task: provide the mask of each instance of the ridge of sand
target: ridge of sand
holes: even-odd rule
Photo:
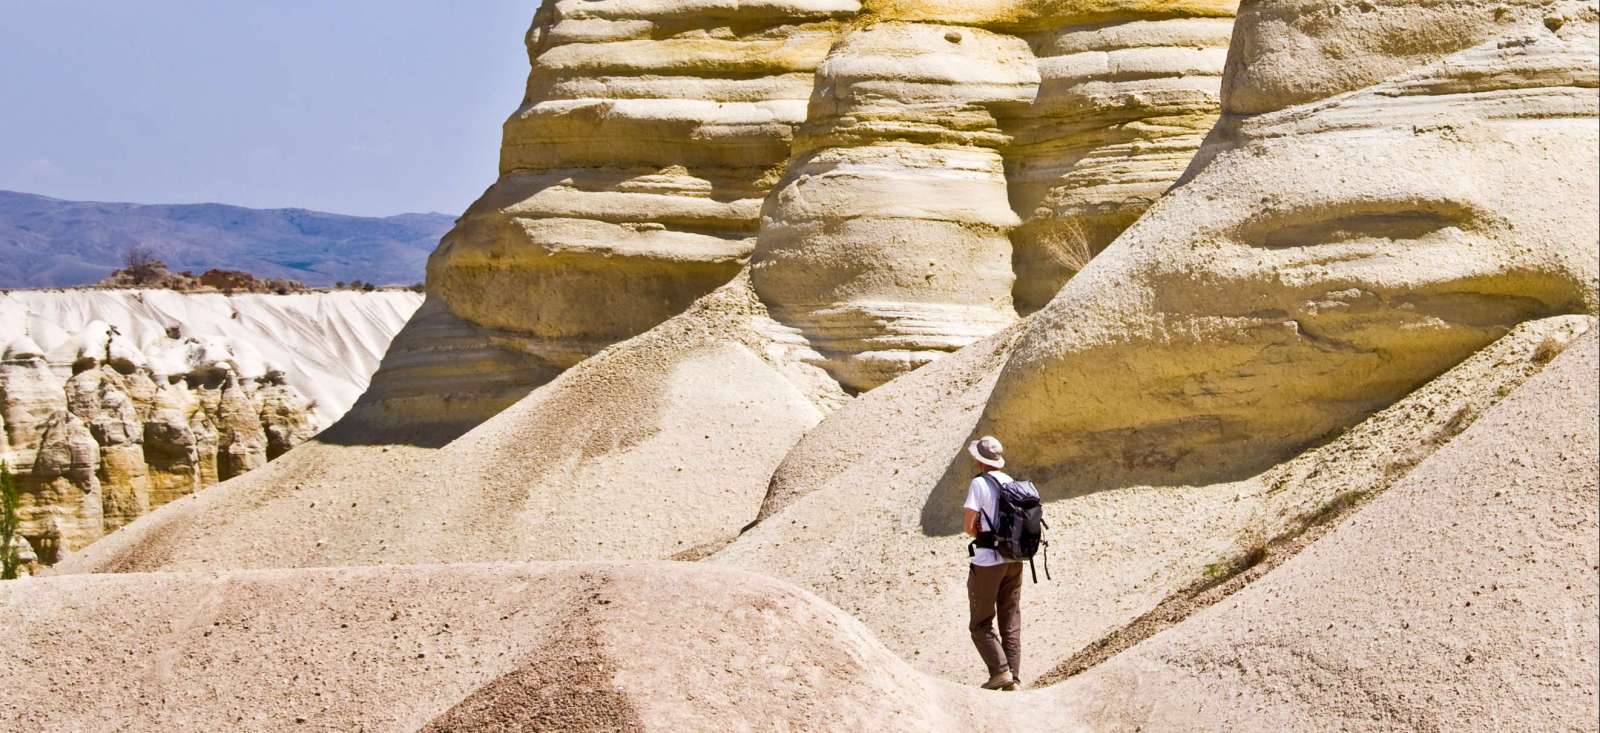
[[[1047,500],[1052,580],[1025,586],[1025,679],[1032,680],[1172,599],[1229,577],[1270,541],[1297,534],[1331,508],[1390,485],[1529,376],[1595,322],[1588,316],[1567,316],[1526,323],[1421,389],[1328,443],[1244,481],[1198,486],[1139,486]],[[777,472],[765,518],[711,560],[786,579],[812,590],[864,620],[888,646],[923,671],[971,682],[982,673],[965,636],[950,630],[966,613],[962,586],[967,540],[959,534],[959,508],[969,475],[959,449],[977,421],[1002,358],[974,347],[864,396],[828,418],[797,445]]]
[[[887,651],[853,618],[802,590],[769,578],[692,563],[623,564],[543,563],[238,571],[223,574],[167,573],[36,579],[0,586],[0,604],[22,632],[0,637],[0,655],[16,662],[0,667],[0,683],[25,706],[9,706],[0,716],[10,726],[51,730],[482,730],[551,729],[576,730],[694,730],[791,726],[801,729],[964,730],[979,726],[1024,730],[1022,710],[1006,718],[976,714],[985,693],[921,676]],[[660,635],[664,623],[675,631],[670,641]]]
[[[1593,730],[1599,713],[1600,627],[1600,535],[1595,508],[1600,498],[1600,449],[1595,416],[1600,410],[1600,342],[1592,332],[1333,532],[1245,589],[1069,684],[1054,688],[1064,695],[1096,697],[1100,708],[1093,725],[1104,730],[1212,729],[1217,730]]]
[[[61,563],[54,572],[130,571],[561,559],[661,559],[723,545],[757,516],[772,470],[800,437],[846,396],[769,331],[774,327],[742,275],[666,323],[584,361],[442,448],[342,445],[316,438],[262,469],[153,514]]]
[[[249,728],[253,730],[504,730],[555,725],[571,731],[727,729],[1021,730],[1546,729],[1591,727],[1596,711],[1596,519],[1600,356],[1591,333],[1332,533],[1249,587],[1064,685],[1017,693],[988,693],[916,673],[850,615],[783,581],[698,563],[412,566],[37,578],[0,585],[0,604],[20,633],[0,635],[0,684],[24,703],[2,713],[14,727],[81,731]]]

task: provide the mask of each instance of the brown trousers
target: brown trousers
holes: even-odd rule
[[[970,615],[969,629],[973,642],[992,676],[1008,670],[1020,681],[1021,630],[1021,595],[1023,580],[1023,563],[1008,562],[993,566],[969,565],[968,591]],[[994,624],[998,615],[998,635]]]

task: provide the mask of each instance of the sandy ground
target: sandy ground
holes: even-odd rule
[[[1328,536],[1245,590],[1058,689],[1066,696],[1103,699],[1098,728],[1130,730],[1474,730],[1521,731],[1596,730],[1597,670],[1600,666],[1600,535],[1597,526],[1597,423],[1600,356],[1592,334]]]
[[[1012,337],[1009,331],[847,404],[815,428],[818,402],[732,334],[749,301],[713,297],[662,327],[600,354],[440,450],[410,446],[342,446],[314,440],[258,471],[157,511],[66,560],[55,573],[121,572],[503,561],[693,559],[719,547],[759,515],[761,520],[711,560],[795,582],[863,620],[894,651],[922,671],[969,683],[983,676],[961,628],[965,542],[956,529],[965,462],[948,452],[968,437]],[[1384,489],[1534,372],[1592,319],[1568,316],[1529,324],[1342,437],[1247,481],[1206,486],[1144,487],[1052,498],[1052,580],[1027,587],[1025,680],[1046,674],[1165,603],[1227,576],[1264,543],[1294,534],[1332,505]],[[604,512],[585,498],[598,489],[608,494]]]
[[[1295,534],[1353,496],[1381,492],[1540,368],[1550,354],[1593,323],[1587,317],[1565,317],[1527,324],[1426,386],[1332,441],[1245,481],[1199,486],[1141,486],[1077,495],[1047,496],[1052,580],[1024,586],[1024,679],[1033,680],[1168,601],[1224,580],[1268,542]],[[775,475],[767,516],[711,561],[780,577],[810,589],[862,619],[890,648],[926,672],[976,684],[986,675],[961,628],[967,607],[962,584],[966,539],[959,534],[959,509],[969,472],[959,448],[976,422],[999,360],[993,351],[972,348],[873,392],[835,413],[797,445]]]
[[[1317,543],[1248,587],[1108,662],[1060,685],[1015,693],[986,693],[911,670],[852,616],[780,580],[692,563],[419,566],[53,577],[0,585],[0,603],[17,632],[0,636],[0,685],[21,702],[2,712],[9,727],[31,730],[864,730],[1593,730],[1596,710],[1596,500],[1600,355],[1591,334]]]
[[[1026,729],[1022,714],[977,716],[981,700],[999,695],[926,678],[896,659],[855,620],[804,591],[763,577],[687,563],[605,565],[567,564],[430,566],[253,571],[219,574],[145,574],[36,579],[0,586],[0,604],[22,632],[0,637],[0,655],[15,661],[0,669],[10,699],[27,701],[0,712],[7,728],[52,731],[227,730],[412,731],[432,723],[431,730],[909,730]]]
[[[729,542],[758,515],[773,470],[788,451],[844,395],[824,388],[820,370],[799,364],[759,330],[765,313],[742,278],[664,324],[583,362],[439,450],[410,444],[350,445],[316,438],[252,473],[155,512],[57,566],[55,572],[179,570],[539,560],[643,560],[702,555]]]

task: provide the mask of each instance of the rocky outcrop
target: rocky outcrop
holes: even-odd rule
[[[1594,6],[1526,3],[1468,15],[1396,4],[1341,24],[1324,22],[1340,4],[1264,4],[1241,18],[1225,100],[1227,113],[1195,164],[1197,169],[1032,319],[997,385],[979,429],[1008,436],[1018,460],[1064,492],[1148,482],[1195,483],[1246,475],[1342,430],[1398,399],[1527,319],[1596,311],[1596,221],[1570,213],[1599,208]],[[1300,49],[1342,49],[1370,47],[1369,59],[1351,70],[1332,61],[1302,69]],[[1390,33],[1414,21],[1447,23],[1453,30],[1421,44]],[[1565,13],[1590,21],[1546,22]]]
[[[1067,281],[1128,227],[1180,177],[1219,115],[1221,77],[1233,25],[1231,3],[1182,9],[1130,6],[1126,18],[1097,23],[1093,4],[1056,6],[1033,22],[1044,28],[1022,32],[1037,57],[1041,79],[1038,95],[1024,111],[1001,121],[1012,139],[1005,152],[1011,202],[1022,222],[1012,233],[1017,281],[1014,300],[1020,313],[1031,313],[1044,306]]]
[[[292,369],[321,355],[374,362],[385,341],[384,325],[398,326],[399,318],[364,318],[360,307],[341,311],[354,317],[318,323],[293,307],[311,296],[287,296],[282,308],[259,308],[263,303],[161,292],[76,291],[55,293],[13,292],[0,297],[0,334],[10,338],[0,365],[0,424],[5,436],[0,456],[18,476],[23,495],[22,532],[38,557],[47,564],[169,502],[258,467],[315,435],[337,412],[300,392],[309,379],[316,391],[338,400],[343,390],[361,386],[329,383],[339,371],[361,368],[359,363],[325,363],[307,375],[276,366],[263,355],[311,341],[313,329],[327,329],[328,340],[307,346],[288,363]],[[169,314],[197,315],[185,298],[205,298],[214,305],[231,306],[220,318],[235,328],[232,337],[212,329],[204,316],[175,321]],[[363,298],[419,300],[412,293],[335,294],[325,296],[354,306]],[[275,341],[253,340],[251,330],[274,333]],[[341,314],[340,309],[315,309],[327,317]],[[119,324],[92,317],[107,314]]]
[[[19,507],[20,533],[35,549],[36,553],[47,565],[63,554],[86,546],[104,533],[104,494],[97,474],[101,462],[100,448],[88,425],[76,414],[64,410],[54,413],[43,425],[34,461],[19,476],[21,492]]]
[[[988,335],[1037,308],[1176,179],[1218,112],[1217,91],[1233,3],[1102,4],[1045,2],[908,3],[846,0],[740,3],[705,0],[646,4],[561,0],[543,4],[527,37],[533,69],[522,105],[506,123],[499,180],[466,214],[430,260],[428,288],[438,307],[428,330],[486,373],[436,362],[424,341],[409,339],[393,365],[407,374],[379,376],[393,400],[412,400],[412,383],[445,368],[458,421],[479,422],[580,360],[676,315],[751,262],[754,287],[775,316],[847,390],[865,390]],[[401,406],[373,400],[364,423],[404,431]],[[456,434],[439,415],[411,432]]]
[[[819,69],[805,127],[796,141],[787,175],[765,205],[757,251],[752,262],[752,282],[777,319],[799,330],[837,380],[852,390],[867,390],[1013,322],[1010,230],[1018,221],[1008,202],[998,113],[1025,106],[1037,94],[1038,72],[1026,42],[975,28],[890,22],[866,26],[842,38]]]
[[[309,439],[319,431],[313,406],[308,399],[287,382],[287,375],[281,369],[272,369],[264,376],[256,393],[260,426],[264,429],[265,449],[265,460],[272,460],[287,452],[292,447]]]
[[[22,532],[45,563],[53,563],[60,553],[72,551],[170,501],[255,468],[315,434],[319,418],[312,403],[286,382],[281,369],[256,377],[240,378],[241,363],[224,340],[168,345],[163,351],[184,350],[191,356],[183,373],[154,372],[151,360],[133,348],[115,328],[97,320],[53,351],[55,363],[48,362],[30,338],[19,338],[7,351],[10,356],[0,368],[0,404],[10,404],[7,462],[18,475],[24,495]]]
[[[111,531],[126,524],[150,509],[149,469],[144,456],[144,434],[143,423],[121,375],[109,364],[96,364],[72,376],[66,383],[68,409],[85,422],[99,447],[98,479],[104,492],[102,499],[102,517],[105,531]]]
[[[859,10],[856,0],[804,0],[781,3],[733,3],[705,0],[638,5],[612,1],[564,0],[544,3],[527,38],[533,68],[523,106],[505,124],[500,180],[468,212],[429,261],[428,289],[455,315],[474,325],[510,332],[517,348],[561,369],[664,320],[733,277],[754,245],[760,203],[783,169],[794,127],[803,121],[814,69],[832,45],[843,21]]]
[[[27,623],[66,632],[10,637],[16,658],[64,660],[16,677],[22,723],[62,727],[121,714],[127,695],[179,642],[191,677],[251,654],[262,681],[219,675],[217,695],[179,697],[156,727],[211,727],[253,709],[269,727],[747,728],[1076,729],[1584,728],[1593,719],[1595,647],[1596,259],[1597,182],[1594,5],[1265,1],[1247,6],[1224,88],[1228,111],[1179,185],[1071,279],[1040,312],[848,401],[795,363],[818,362],[851,379],[877,378],[798,323],[770,323],[804,282],[765,298],[739,276],[662,323],[560,371],[514,323],[476,324],[440,293],[417,318],[392,402],[449,415],[454,394],[475,394],[467,413],[493,405],[499,384],[531,389],[517,404],[433,447],[385,442],[387,434],[313,440],[271,466],[150,515],[72,558],[63,571],[165,571],[138,578],[53,578],[12,591]],[[983,680],[966,639],[950,627],[962,614],[964,440],[991,430],[1004,437],[1015,473],[1039,482],[1050,518],[1055,580],[1029,586],[1027,679],[1083,672],[1062,687],[998,696],[948,682]],[[1136,34],[1137,23],[1208,17],[1194,4],[1103,4],[1066,13],[1061,2],[889,2],[874,10],[908,17],[850,28],[835,52],[884,32],[883,65],[930,53],[893,37],[942,31],[1013,47],[1016,35],[1088,33],[1027,44],[1034,57],[1103,57],[1136,66],[1141,39],[1181,47],[1180,24]],[[1008,132],[1064,124],[1036,98],[944,109],[927,125],[857,144],[826,140],[817,155],[898,146],[905,158],[873,157],[822,208],[868,203],[860,218],[943,221],[872,199],[870,174],[892,164],[910,179],[946,172],[901,164],[920,155],[980,154],[1009,175],[999,234],[1020,220],[1015,173],[1066,170],[1029,180],[1052,217],[1088,216],[1051,181],[1102,175]],[[648,26],[639,58],[672,36],[649,19],[695,6],[711,17],[766,3],[630,2],[626,13],[567,28],[572,35]],[[475,561],[695,558],[717,548],[749,512],[779,455],[759,514],[709,561],[799,583],[815,596],[739,572],[689,565],[439,565]],[[917,98],[889,83],[853,113],[833,119],[814,107],[818,131],[879,124],[867,111]],[[798,154],[768,210],[784,226],[808,205]],[[89,706],[55,696],[80,659],[105,662],[82,696]],[[322,662],[357,657],[372,665],[333,664],[354,703],[326,700]],[[909,140],[960,131],[969,111],[993,144]],[[246,381],[195,393],[203,415]],[[807,256],[804,240],[766,260],[760,233],[756,265]],[[153,635],[127,619],[177,619],[175,634]],[[903,263],[864,260],[858,288]],[[608,13],[622,5],[601,0],[543,10]],[[881,243],[860,237],[840,252],[882,252]],[[462,390],[453,379],[476,368],[491,376]],[[419,691],[389,706],[397,678]],[[317,637],[286,651],[283,634]]]

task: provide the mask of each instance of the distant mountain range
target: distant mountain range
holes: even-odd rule
[[[123,253],[135,246],[147,247],[168,263],[170,270],[202,272],[214,268],[243,270],[264,278],[290,278],[314,286],[331,286],[337,281],[358,280],[380,284],[410,284],[423,280],[426,259],[455,218],[444,214],[408,214],[379,218],[350,216],[295,209],[254,209],[218,204],[151,205],[68,201],[30,194],[0,191],[0,287],[48,287],[93,284],[122,266]]]

